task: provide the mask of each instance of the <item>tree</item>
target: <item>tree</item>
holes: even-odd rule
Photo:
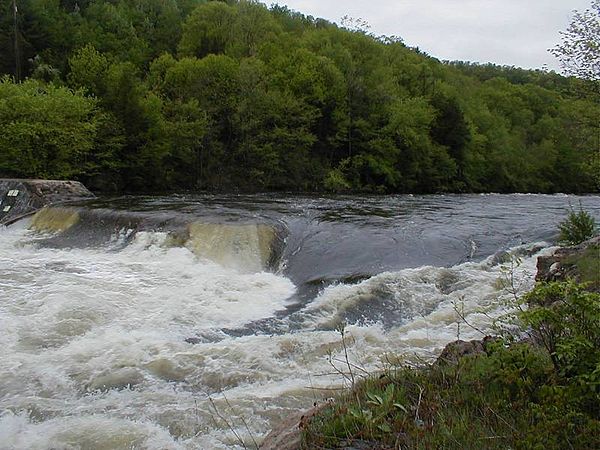
[[[448,153],[455,161],[461,176],[464,168],[466,155],[466,147],[471,137],[469,128],[460,105],[456,98],[438,93],[433,98],[431,102],[432,106],[438,111],[430,129],[431,137],[438,143],[448,148]]]
[[[85,20],[81,23],[77,33],[80,46],[90,44],[99,51],[120,61],[127,62],[139,66],[148,61],[151,55],[149,45],[140,35],[129,18],[127,8],[123,2],[93,2],[84,12],[83,16]]]
[[[575,12],[572,22],[565,32],[560,32],[564,40],[550,51],[559,59],[562,66],[566,73],[572,75],[595,82],[597,89],[600,82],[600,0],[593,0],[590,8],[582,12]]]
[[[566,73],[590,82],[582,85],[583,95],[591,95],[593,103],[597,103],[600,96],[600,0],[593,0],[590,8],[582,12],[575,12],[573,19],[568,29],[561,33],[563,37],[563,42],[550,50],[560,61]],[[588,160],[587,164],[590,169],[597,174],[600,167],[600,127],[596,116],[587,124],[588,128],[595,130],[595,150]],[[600,177],[596,175],[597,188],[600,187]]]
[[[200,4],[191,14],[183,25],[183,32],[181,40],[179,44],[179,53],[183,56],[188,56],[203,57],[210,54],[223,54],[230,43],[232,39],[232,29],[236,19],[238,10],[222,2],[211,2],[204,4]]]
[[[58,87],[51,84],[47,85],[35,80],[29,80],[19,84],[7,77],[0,79],[0,121],[2,128],[0,135],[0,173],[10,176],[23,177],[41,177],[51,179],[67,179],[80,176],[93,169],[93,149],[97,137],[99,117],[95,99],[84,97],[80,91],[73,92],[63,87]]]
[[[126,188],[132,191],[189,188],[259,190],[311,190],[320,189],[388,192],[490,191],[589,192],[600,188],[600,76],[598,72],[600,0],[592,0],[592,9],[576,14],[562,44],[553,49],[572,76],[500,66],[463,63],[444,64],[404,45],[399,38],[374,37],[365,21],[346,17],[340,26],[274,5],[269,9],[257,0],[5,0],[0,6],[0,171],[17,176],[75,176],[100,190]],[[15,76],[14,3],[18,3],[18,42],[23,78],[31,80],[20,86],[2,75]]]
[[[105,85],[108,69],[110,65],[106,56],[99,52],[90,44],[74,52],[69,61],[69,67],[70,71],[68,77],[69,85],[75,88],[87,90],[88,92],[97,96],[101,96],[105,94]]]

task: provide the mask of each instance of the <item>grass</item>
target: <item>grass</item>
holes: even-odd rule
[[[566,258],[562,264],[568,268],[573,268],[575,273],[575,277],[578,282],[588,284],[589,288],[597,292],[600,292],[600,246],[596,245],[590,245],[582,255],[577,255]]]
[[[514,338],[483,340],[485,352],[460,358],[457,363],[438,362],[420,367],[397,367],[361,380],[313,418],[303,430],[303,449],[454,449],[458,450],[503,449],[560,450],[565,449],[586,450],[600,447],[600,246],[588,246],[584,253],[566,258],[562,263],[566,269],[566,281],[540,284],[518,301],[524,304],[515,318],[530,339],[515,342]]]
[[[542,350],[524,344],[506,348],[499,346],[489,350],[489,354],[464,358],[455,366],[433,366],[425,368],[403,368],[359,383],[353,391],[341,397],[312,421],[305,431],[303,449],[335,449],[361,444],[376,449],[519,449],[585,449],[600,448],[600,412],[578,395],[572,395],[571,389],[555,377],[552,364]]]
[[[326,408],[307,425],[303,432],[303,449],[367,448],[372,449],[585,449],[600,448],[600,295],[587,292],[579,286],[569,282],[541,285],[523,300],[529,302],[530,308],[521,318],[523,327],[538,336],[542,335],[552,346],[531,344],[531,340],[510,345],[502,340],[490,340],[485,347],[485,353],[464,357],[455,364],[439,363],[421,367],[399,367],[358,382],[353,389],[338,397],[335,403]],[[555,303],[548,303],[549,296],[555,299]]]

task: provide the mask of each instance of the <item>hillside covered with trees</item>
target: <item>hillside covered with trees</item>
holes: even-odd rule
[[[0,176],[79,179],[95,190],[135,191],[222,190],[358,191],[384,193],[485,192],[595,192],[600,187],[599,97],[580,79],[539,71],[464,63],[442,63],[392,37],[377,37],[359,29],[345,28],[277,6],[268,7],[255,1],[157,0],[20,0],[15,29],[12,2],[2,2],[0,29]]]

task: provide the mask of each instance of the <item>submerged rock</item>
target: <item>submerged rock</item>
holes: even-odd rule
[[[61,232],[67,230],[77,224],[80,220],[80,216],[77,210],[66,208],[43,208],[34,215],[31,223],[30,228],[42,232]]]
[[[88,386],[88,391],[106,391],[114,389],[120,390],[121,389],[128,389],[144,381],[143,375],[137,370],[133,368],[124,368],[107,374],[96,377]]]
[[[168,359],[164,358],[159,358],[147,364],[146,367],[153,375],[166,381],[170,381],[181,382],[185,380],[187,376],[191,373],[191,369],[185,369],[178,366]]]

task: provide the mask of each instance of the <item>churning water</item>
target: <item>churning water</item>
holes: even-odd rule
[[[582,205],[600,219],[600,197],[517,195],[334,198],[334,199],[262,196],[202,196],[154,198],[126,197],[45,210],[0,231],[0,449],[215,449],[239,447],[237,435],[251,448],[283,416],[308,407],[344,383],[327,360],[341,368],[342,346],[338,326],[346,323],[348,352],[352,363],[368,371],[378,370],[389,360],[414,355],[431,358],[458,334],[455,304],[460,304],[469,322],[487,332],[494,318],[506,311],[503,300],[508,294],[502,287],[504,252],[517,253],[523,261],[513,272],[520,290],[532,286],[537,254],[549,251],[558,222],[565,216],[569,203]],[[462,326],[462,339],[481,337],[474,329]]]

